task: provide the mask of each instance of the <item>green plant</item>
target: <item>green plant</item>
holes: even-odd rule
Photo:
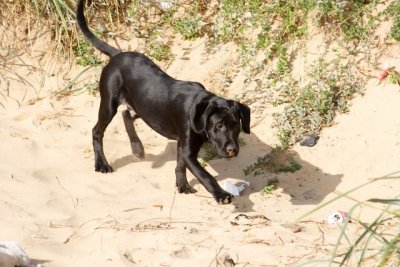
[[[59,99],[60,98],[66,96],[71,95],[76,92],[81,91],[85,88],[89,88],[89,94],[95,94],[95,91],[97,91],[98,82],[97,81],[93,83],[86,84],[82,87],[75,89],[73,88],[77,86],[79,78],[90,69],[91,69],[91,67],[87,67],[80,72],[64,86],[61,90],[54,92],[54,96]]]
[[[161,42],[160,42],[154,41],[156,42],[153,42],[147,47],[146,52],[150,57],[155,59],[159,61],[164,61],[169,60],[173,58],[173,55],[170,46]]]
[[[400,11],[399,13],[400,7],[400,0],[395,0],[397,1],[393,1],[388,7],[385,13],[393,18],[393,23],[391,27],[390,34],[391,38],[392,38],[397,41],[400,41]]]
[[[389,82],[393,84],[397,84],[400,85],[400,73],[398,73],[398,72],[394,70],[390,70],[389,73],[388,78]]]
[[[200,37],[202,35],[201,30],[202,30],[202,26],[204,23],[202,20],[202,14],[197,10],[196,5],[187,15],[181,18],[176,19],[172,21],[172,25],[174,29],[174,31],[179,33],[187,40],[193,40]]]
[[[276,70],[277,68],[276,73],[278,76],[282,76],[287,75],[290,71],[290,64],[288,56],[286,47],[280,49],[277,65]]]
[[[149,35],[146,41],[145,54],[154,59],[160,61],[165,61],[170,60],[173,58],[173,54],[170,46],[167,44],[162,36],[162,31],[155,29],[154,29],[149,32]]]
[[[263,195],[268,195],[272,194],[273,191],[277,189],[278,181],[278,179],[277,178],[273,178],[268,180],[266,185],[262,188],[261,193]]]
[[[127,16],[128,18],[133,19],[138,13],[139,6],[138,8],[138,2],[136,1],[131,1],[131,3],[129,3],[126,10]]]
[[[88,83],[83,85],[82,87],[77,89],[76,91],[80,91],[85,92],[89,95],[96,96],[98,92],[98,82],[96,81],[94,82]]]
[[[358,225],[360,234],[353,238],[348,235],[350,220],[345,220],[343,224],[338,224],[340,232],[330,259],[317,261],[321,263],[325,262],[329,266],[333,265],[346,266],[399,266],[400,262],[400,234],[398,229],[400,221],[400,195],[386,199],[378,199],[374,198],[366,201],[360,201],[349,210],[348,215],[350,219]],[[399,172],[396,172],[383,177],[370,179],[367,182],[339,195],[331,200],[319,205],[315,208],[299,217],[296,221],[297,222],[332,203],[338,200],[346,197],[351,193],[363,187],[371,185],[380,181],[389,180],[400,179]],[[380,212],[371,223],[365,223],[357,219],[356,214],[361,214],[363,205],[369,205],[372,203],[383,205],[373,207],[379,210]],[[314,262],[306,262],[300,266],[305,266]],[[340,247],[345,247],[345,252],[343,253]]]
[[[94,53],[95,50],[91,44],[90,44],[86,41],[82,39],[78,39],[76,43],[73,48],[73,50],[76,56],[76,62],[78,65],[85,66],[95,66],[99,65],[103,62],[97,58]]]
[[[400,41],[400,16],[396,16],[393,20],[393,24],[391,28],[391,33],[390,33],[392,38],[397,41]]]
[[[11,20],[16,20],[23,16],[26,23],[26,32],[34,31],[41,28],[48,30],[52,33],[52,42],[49,48],[54,51],[57,56],[69,59],[73,59],[76,55],[74,50],[76,46],[80,46],[80,42],[81,34],[76,26],[75,10],[76,1],[68,0],[23,0],[19,1],[5,1],[0,12],[2,19],[7,17],[7,23],[12,24],[16,22]],[[125,19],[128,8],[124,7],[131,1],[113,1],[100,0],[96,1],[88,1],[87,11],[86,12],[89,23],[92,19],[92,14],[96,14],[96,19],[102,22],[97,26],[106,25],[104,28],[113,29],[118,21],[120,26],[127,22]]]
[[[240,24],[241,17],[245,12],[245,2],[241,0],[225,0],[221,2],[220,25],[217,24],[216,32],[216,36],[218,40],[225,42],[234,40],[236,41],[243,38],[242,34],[245,26],[241,22]]]
[[[211,160],[217,157],[217,154],[214,149],[211,143],[207,142],[203,144],[200,154],[200,158],[202,162],[206,163]]]
[[[300,169],[301,169],[301,165],[295,160],[293,158],[289,153],[281,148],[277,147],[277,148],[272,149],[272,151],[263,156],[257,157],[256,162],[250,165],[243,170],[246,176],[250,175],[254,175],[254,176],[266,173],[267,172],[279,173],[284,172],[295,172]]]
[[[260,32],[257,36],[257,40],[256,47],[258,49],[265,49],[268,45],[270,41],[270,39],[268,36],[268,34],[271,29],[271,25],[266,23],[267,24],[263,25],[261,33]]]
[[[376,5],[379,1],[370,1],[358,0],[354,1],[344,0],[323,0],[317,2],[316,7],[320,24],[329,30],[334,31],[339,30],[343,35],[345,41],[354,40],[352,39],[362,40],[368,37],[368,32],[370,32],[373,27],[374,17],[369,15],[372,7]]]
[[[283,112],[274,114],[274,125],[278,130],[278,137],[283,148],[287,148],[297,142],[306,134],[317,134],[322,128],[331,124],[337,112],[342,113],[347,112],[350,104],[350,100],[357,94],[362,93],[363,80],[355,76],[347,66],[342,64],[337,60],[328,63],[321,60],[312,68],[310,75],[312,79],[304,85],[300,85],[296,84],[297,88],[294,92],[296,92],[291,102],[284,108]]]
[[[217,157],[217,153],[216,153],[214,148],[210,142],[206,142],[202,145],[199,155],[200,153],[199,159],[200,163],[205,166],[209,161],[214,159]],[[245,143],[244,141],[240,136],[238,140],[239,146],[241,146],[245,145]]]

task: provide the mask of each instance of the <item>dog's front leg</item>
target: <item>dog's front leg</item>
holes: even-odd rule
[[[186,163],[183,156],[183,151],[182,146],[180,141],[178,141],[177,148],[177,166],[175,170],[176,176],[176,185],[179,193],[184,193],[186,194],[193,193],[197,192],[194,188],[190,186],[187,180],[186,173],[186,167],[187,169]]]
[[[206,189],[206,190],[212,194],[216,201],[220,204],[227,204],[232,203],[233,195],[223,190],[218,183],[215,178],[204,169],[200,164],[197,159],[197,152],[191,151],[183,146],[182,150],[184,161],[189,169],[193,174],[200,182]],[[178,163],[179,165],[179,160]]]

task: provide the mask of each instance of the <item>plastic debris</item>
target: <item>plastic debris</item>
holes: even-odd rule
[[[245,188],[245,187],[250,185],[250,183],[249,182],[244,180],[240,180],[238,184],[234,184],[227,180],[226,180],[222,182],[222,188],[226,191],[230,193],[234,196],[239,196],[241,191],[242,192]]]
[[[3,267],[12,267],[16,266],[25,267],[30,267],[35,265],[31,265],[31,261],[27,254],[25,252],[19,245],[17,242],[10,241],[12,242],[0,242],[0,266]]]
[[[389,74],[389,69],[390,71],[391,67],[389,64],[385,63],[382,70],[381,71],[379,75],[379,83],[380,83],[384,80],[386,79]]]
[[[340,210],[336,210],[338,211],[333,212],[330,214],[329,215],[327,221],[328,225],[329,224],[345,223],[347,219],[350,223],[350,218],[346,212]]]
[[[172,3],[169,1],[160,1],[160,4],[159,2],[161,9],[163,9],[165,11],[171,9],[173,7],[173,3]]]

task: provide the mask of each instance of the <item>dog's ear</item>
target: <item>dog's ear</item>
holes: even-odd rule
[[[239,112],[242,126],[243,132],[247,134],[250,134],[250,108],[246,105],[237,102],[239,108]]]
[[[216,107],[212,102],[207,101],[203,101],[198,104],[192,107],[190,111],[190,120],[191,128],[198,134],[202,133],[205,129],[207,125],[207,121],[210,115],[215,111]]]

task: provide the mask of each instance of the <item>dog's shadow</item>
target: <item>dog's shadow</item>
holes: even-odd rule
[[[161,167],[167,162],[172,161],[176,161],[177,157],[176,151],[177,147],[176,142],[174,141],[169,141],[166,146],[163,152],[159,154],[157,154],[145,153],[145,158],[143,159],[138,159],[137,157],[132,154],[127,155],[121,158],[117,159],[113,162],[110,164],[116,169],[122,168],[124,167],[135,162],[141,161],[145,161],[152,162],[151,167],[153,168],[157,168]]]
[[[325,173],[319,168],[301,159],[297,152],[291,150],[281,152],[286,156],[300,165],[300,169],[293,172],[274,172],[266,168],[263,173],[257,175],[253,174],[245,175],[244,170],[255,163],[257,159],[272,152],[272,147],[266,144],[258,138],[255,134],[251,133],[250,135],[243,136],[245,140],[245,145],[240,147],[240,152],[238,157],[230,160],[230,164],[223,163],[224,159],[213,160],[209,162],[210,167],[218,173],[217,180],[221,181],[228,178],[242,179],[250,182],[250,186],[243,191],[240,196],[235,198],[234,204],[239,212],[247,212],[254,211],[254,203],[251,199],[251,194],[266,191],[265,194],[270,190],[266,190],[266,185],[271,181],[277,181],[277,189],[281,188],[281,194],[287,196],[293,205],[313,205],[321,203],[324,198],[329,194],[333,192],[341,181],[343,175],[339,174],[331,174]]]
[[[246,144],[240,147],[240,152],[238,157],[230,159],[218,159],[210,160],[206,168],[211,169],[217,174],[216,179],[220,182],[226,179],[231,178],[249,181],[251,185],[243,191],[239,197],[235,197],[234,204],[238,211],[243,212],[247,212],[254,211],[254,203],[251,199],[251,194],[263,191],[270,180],[275,179],[278,181],[277,188],[282,188],[281,194],[286,195],[290,197],[290,202],[294,205],[308,205],[320,203],[328,194],[333,192],[341,181],[342,175],[338,174],[334,175],[325,173],[317,167],[301,159],[299,155],[294,151],[284,151],[301,166],[300,170],[293,172],[283,172],[275,173],[267,169],[266,172],[258,175],[245,175],[244,169],[256,162],[258,158],[272,152],[272,147],[261,141],[255,134],[251,133],[250,135],[243,135]],[[152,162],[152,168],[159,168],[169,161],[176,161],[176,141],[169,141],[164,150],[164,152],[157,155],[153,154],[146,154],[143,160]],[[127,155],[113,162],[112,166],[117,169],[133,163],[140,160],[132,155]],[[200,185],[197,179],[190,179],[190,185],[195,187]]]

